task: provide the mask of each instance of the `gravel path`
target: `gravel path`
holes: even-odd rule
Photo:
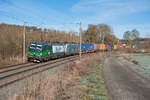
[[[105,60],[103,70],[103,74],[106,86],[110,95],[111,95],[110,99],[113,100],[150,100],[150,80],[147,80],[142,78],[135,73],[130,70],[127,66],[119,62],[119,61],[116,56],[113,56],[109,57]]]

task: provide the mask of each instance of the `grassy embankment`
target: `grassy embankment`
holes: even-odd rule
[[[14,100],[37,100],[35,99],[40,98],[43,100],[68,100],[66,99],[75,100],[108,100],[108,96],[104,86],[104,81],[103,81],[101,72],[102,70],[102,64],[104,60],[104,59],[108,54],[97,53],[97,54],[90,55],[85,57],[79,61],[77,61],[73,64],[67,64],[65,68],[55,74],[50,75],[42,80],[31,86],[27,87],[25,87],[25,89],[24,93],[18,94],[15,95],[13,99]]]

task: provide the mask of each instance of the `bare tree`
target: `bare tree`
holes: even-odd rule
[[[125,31],[123,37],[126,42],[126,44],[131,44],[131,32],[130,31],[126,31],[126,33]]]
[[[85,30],[83,33],[84,35],[83,34],[84,38],[84,41],[88,43],[102,43],[102,40],[105,40],[105,43],[109,43],[110,44],[114,42],[115,40],[115,43],[118,39],[112,34],[113,32],[112,28],[109,26],[105,24],[101,24],[97,25],[89,25],[89,26],[86,32]]]
[[[134,29],[131,31],[131,35],[132,39],[131,37],[132,41],[133,46],[134,45],[138,45],[139,43],[139,36],[140,34],[138,30]]]

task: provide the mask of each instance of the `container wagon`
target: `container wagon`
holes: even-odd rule
[[[67,56],[72,55],[79,54],[80,49],[80,45],[77,43],[67,43],[66,45],[65,52],[66,57]]]
[[[100,50],[100,44],[94,44],[94,51],[96,52]]]
[[[104,44],[100,44],[100,51],[106,50],[106,45]]]
[[[94,52],[94,44],[82,43],[81,53],[85,53]]]
[[[114,49],[114,45],[112,44],[110,44],[110,50],[112,51]]]
[[[114,50],[117,50],[118,49],[118,45],[114,45]]]

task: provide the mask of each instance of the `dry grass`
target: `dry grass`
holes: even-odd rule
[[[127,48],[129,49],[123,49],[123,52],[126,53],[132,53],[136,52],[135,49],[131,48]]]
[[[149,48],[145,50],[148,51],[146,52],[150,53],[150,48]]]
[[[17,64],[22,63],[22,57],[20,56],[16,56],[18,57],[11,57],[3,59],[4,58],[0,58],[0,66],[5,65]]]
[[[86,90],[82,88],[79,88],[80,83],[79,81],[81,80],[82,76],[86,75],[94,70],[103,59],[105,54],[100,54],[96,54],[95,55],[89,56],[83,59],[80,60],[82,61],[78,61],[72,64],[67,64],[65,68],[64,69],[60,71],[55,74],[50,75],[46,78],[43,79],[45,80],[42,80],[33,85],[29,86],[26,86],[26,87],[23,94],[19,94],[15,95],[13,99],[11,97],[11,100],[79,100],[80,97],[84,94]]]

